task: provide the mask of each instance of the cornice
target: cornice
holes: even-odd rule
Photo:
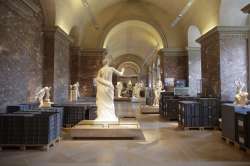
[[[168,56],[186,56],[187,55],[187,51],[185,49],[179,48],[164,48],[160,50],[159,51],[160,56],[161,55]]]
[[[196,40],[196,41],[200,43],[204,40],[205,40],[210,37],[214,35],[219,35],[219,38],[228,37],[232,36],[239,37],[248,38],[248,32],[250,31],[250,27],[244,26],[216,26],[205,34],[201,36],[201,37]]]
[[[73,41],[73,39],[65,32],[58,26],[53,26],[55,27],[46,28],[45,27],[44,32],[48,34],[49,32],[50,34],[55,36],[55,39],[57,39],[67,42],[72,43]]]
[[[103,48],[92,48],[88,49],[81,49],[80,54],[82,56],[105,56],[107,54],[107,50]]]

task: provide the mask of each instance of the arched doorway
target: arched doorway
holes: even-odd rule
[[[146,22],[139,20],[127,20],[113,26],[110,30],[106,35],[102,46],[107,49],[108,55],[112,57],[114,62],[122,56],[127,55],[134,55],[138,56],[141,60],[137,64],[142,68],[146,68],[147,71],[149,70],[148,66],[150,66],[154,63],[157,58],[158,51],[166,46],[166,42],[164,42],[164,38],[159,31],[159,30],[152,25]],[[141,72],[146,70],[141,70],[138,74],[140,76],[144,74]],[[126,62],[125,58],[122,62]],[[148,81],[145,80],[146,85]],[[147,73],[148,77],[148,72],[144,72]],[[130,58],[133,59],[133,57]]]

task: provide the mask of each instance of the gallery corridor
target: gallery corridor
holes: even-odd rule
[[[218,166],[248,166],[250,159],[248,155],[227,144],[221,140],[221,132],[216,130],[201,131],[195,130],[187,131],[179,130],[177,126],[177,122],[170,122],[160,119],[159,115],[144,115],[140,114],[140,104],[136,103],[118,102],[120,103],[116,103],[116,111],[119,116],[136,116],[140,123],[145,139],[143,140],[62,140],[60,144],[46,152],[30,150],[25,152],[12,150],[8,151],[0,152],[0,165],[7,166],[41,166],[45,165],[50,166],[117,166],[136,166],[140,165],[147,166],[173,166],[211,166],[209,165]]]

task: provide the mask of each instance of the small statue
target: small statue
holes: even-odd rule
[[[36,92],[35,99],[39,101],[40,104],[39,107],[49,107],[51,106],[50,97],[50,93],[51,87],[46,87],[42,88],[37,94]]]
[[[128,90],[132,90],[132,87],[133,89],[132,83],[130,79],[129,82],[127,84],[127,88]]]
[[[153,87],[154,95],[154,101],[153,106],[159,106],[160,94],[162,90],[163,85],[162,87],[162,82],[163,81],[159,80],[155,83],[154,89]]]
[[[80,87],[79,82],[74,83],[76,84],[70,85],[70,101],[77,101],[80,96],[79,87],[79,85]]]
[[[243,106],[247,105],[248,101],[248,94],[245,90],[245,84],[243,83],[239,80],[237,81],[235,81],[236,91],[235,99],[234,104]]]
[[[123,87],[123,86],[122,82],[118,81],[120,82],[117,82],[116,89],[117,87],[117,94],[118,98],[121,98],[121,94]]]

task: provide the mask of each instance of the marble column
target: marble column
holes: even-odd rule
[[[94,84],[94,79],[96,78],[98,70],[102,67],[102,62],[103,58],[106,53],[106,49],[83,49],[80,54],[79,61],[79,81],[81,86],[80,87],[80,92],[82,96],[95,96],[96,94],[96,87]]]
[[[189,81],[189,94],[192,96],[196,96],[198,95],[196,94],[201,92],[201,51],[200,47],[187,47],[188,57],[188,69],[189,77],[188,75]]]
[[[173,78],[176,80],[188,80],[188,58],[186,50],[179,48],[164,48],[160,50],[158,54],[161,56],[161,65],[162,69],[161,75],[162,73],[162,79],[164,80],[167,78]],[[163,80],[164,86],[165,84]]]
[[[70,45],[72,41],[72,40],[63,30],[56,26],[52,28],[48,28],[44,30],[44,55],[43,76],[43,86],[51,86],[52,88],[52,99],[55,103],[67,101],[68,99],[68,94],[70,75],[69,57],[70,53]]]
[[[249,27],[233,27],[217,26],[202,36],[197,40],[201,45],[201,53],[202,75],[202,92],[203,96],[210,96],[219,98],[223,101],[233,101],[235,93],[234,81],[239,79],[248,86],[249,71],[248,73],[248,61],[247,48],[248,40],[247,42]]]
[[[81,51],[80,47],[72,46],[70,48],[70,84],[73,84],[77,82],[78,80],[79,82],[79,60],[81,52]]]
[[[250,85],[250,40],[249,42],[250,38],[250,3],[247,5],[243,8],[242,7],[242,12],[248,15],[248,25],[249,29],[248,34],[248,85]],[[248,86],[248,92],[250,92],[250,86]]]

